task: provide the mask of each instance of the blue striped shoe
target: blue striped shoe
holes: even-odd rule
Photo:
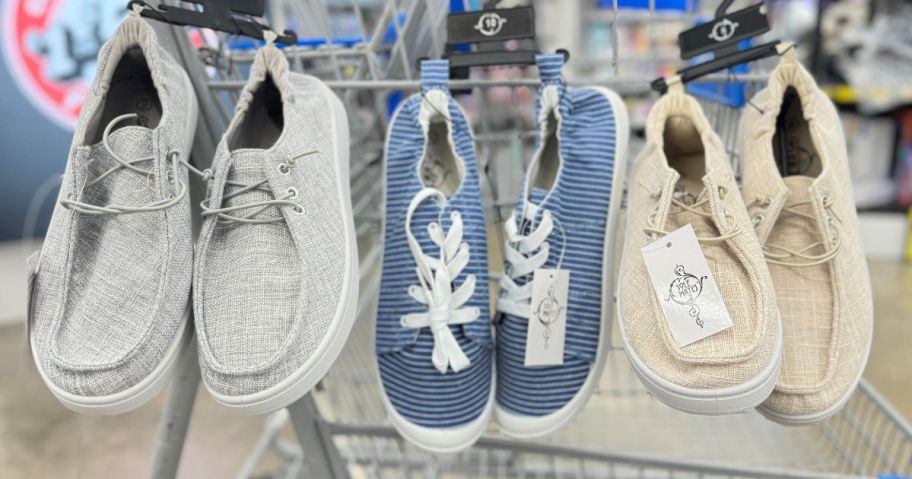
[[[535,105],[540,127],[537,151],[528,168],[523,194],[506,226],[505,270],[497,303],[497,384],[495,417],[501,429],[510,436],[526,438],[546,435],[566,424],[582,407],[598,383],[606,355],[609,313],[612,309],[614,227],[623,188],[628,132],[627,114],[621,99],[612,91],[596,88],[569,89],[565,86],[560,71],[564,60],[562,54],[542,54],[536,58],[542,82]],[[525,366],[525,355],[531,310],[533,272],[538,269],[564,269],[569,271],[569,294],[566,307],[566,334],[562,365]]]
[[[382,389],[389,418],[400,434],[420,447],[435,452],[454,452],[472,445],[485,430],[493,408],[493,352],[489,304],[485,220],[476,168],[473,138],[463,112],[449,94],[447,61],[422,61],[422,92],[403,101],[392,119],[388,133],[385,158],[385,203],[384,248],[376,328],[376,348]]]

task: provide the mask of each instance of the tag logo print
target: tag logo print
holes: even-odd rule
[[[668,296],[665,301],[673,301],[678,304],[690,307],[689,315],[694,318],[697,325],[702,328],[704,323],[700,316],[700,308],[695,302],[701,295],[703,288],[703,281],[708,277],[705,275],[700,277],[686,272],[684,265],[676,265],[674,271],[676,278],[670,283]]]
[[[491,37],[498,34],[507,20],[496,13],[490,12],[482,15],[474,26],[474,29],[478,31],[483,35]]]
[[[554,288],[550,286],[547,296],[540,301],[536,307],[535,314],[538,320],[545,328],[542,334],[544,341],[544,348],[548,350],[549,340],[551,335],[550,326],[557,321],[558,321],[564,308],[557,299],[555,293]]]
[[[739,23],[731,21],[730,19],[726,18],[714,25],[710,34],[709,33],[709,38],[718,42],[726,41],[732,37],[739,26]]]

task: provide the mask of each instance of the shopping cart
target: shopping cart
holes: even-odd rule
[[[266,418],[262,436],[238,476],[253,476],[265,455],[276,455],[282,467],[268,472],[278,477],[305,477],[628,478],[747,478],[904,477],[912,475],[912,430],[867,381],[863,381],[844,409],[832,418],[813,426],[789,428],[772,423],[755,412],[718,418],[680,413],[653,399],[634,376],[613,323],[607,364],[598,389],[580,416],[569,426],[541,441],[521,441],[504,438],[493,427],[473,448],[456,455],[432,455],[407,444],[386,421],[373,352],[373,319],[379,280],[382,149],[387,120],[398,99],[419,89],[414,76],[418,59],[441,56],[449,0],[271,0],[267,18],[276,29],[294,28],[301,41],[284,49],[294,70],[321,77],[344,101],[352,125],[351,183],[362,271],[358,320],[347,346],[329,374],[309,396]],[[489,221],[492,277],[497,279],[501,244],[499,223],[513,206],[523,168],[530,157],[534,129],[531,96],[538,85],[533,72],[514,70],[453,81],[452,89],[472,92],[457,99],[466,107],[475,130]],[[159,25],[162,38],[191,75],[201,106],[200,126],[193,152],[196,165],[204,168],[227,124],[258,44],[252,41],[222,35],[196,34],[197,44],[190,43],[186,28]],[[175,473],[199,375],[192,357],[170,391],[152,475],[167,478]],[[614,88],[631,97],[648,98],[650,77],[617,75],[595,77],[590,67],[570,80],[570,84],[596,84]],[[626,17],[616,6],[603,11],[583,12],[584,22],[603,21],[613,28],[624,22],[674,24],[659,14],[652,9]],[[733,158],[737,160],[737,109],[716,105],[705,106]],[[737,78],[756,90],[766,75],[754,72]],[[607,65],[619,58],[616,40],[601,55]],[[291,441],[284,432],[290,423],[297,439]],[[706,81],[721,83],[731,79],[718,75]],[[581,65],[593,65],[584,57],[573,57]],[[631,141],[631,158],[639,145]]]

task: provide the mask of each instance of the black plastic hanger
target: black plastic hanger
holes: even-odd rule
[[[479,66],[505,66],[534,65],[537,51],[526,49],[506,50],[504,42],[511,40],[533,40],[535,36],[535,9],[531,6],[502,9],[497,8],[498,0],[488,2],[483,10],[450,14],[447,19],[447,46],[445,56],[449,61],[451,69],[462,69]],[[455,45],[475,44],[474,51],[464,52],[457,51]],[[570,54],[565,50],[558,50],[568,59]]]
[[[179,26],[192,26],[211,29],[231,34],[264,40],[264,32],[273,30],[253,18],[262,17],[265,11],[265,0],[186,0],[187,2],[202,6],[202,10],[188,9],[161,4],[156,8],[141,0],[131,0],[127,6],[128,10],[137,4],[143,7],[140,16]],[[277,32],[277,42],[288,44],[296,44],[298,35],[288,29],[281,34]]]
[[[501,9],[496,8],[499,0],[486,2],[484,9],[479,11],[452,13],[447,17],[447,43],[443,58],[449,59],[450,79],[469,79],[469,67],[492,66],[526,66],[535,65],[538,51],[526,49],[507,50],[504,42],[511,40],[535,40],[535,12],[532,6]],[[457,51],[460,45],[474,45],[473,51]],[[556,51],[564,55],[565,61],[569,60],[570,55],[567,50],[561,49]],[[455,90],[452,94],[469,94],[471,90]]]
[[[688,59],[701,54],[713,52],[715,56],[712,60],[685,68],[677,72],[677,76],[683,84],[710,74],[744,63],[780,54],[781,50],[779,41],[773,41],[743,50],[738,50],[738,42],[761,35],[770,30],[766,9],[766,5],[762,2],[731,13],[725,13],[734,0],[724,0],[719,6],[712,21],[696,26],[681,33],[678,39],[682,59]],[[668,84],[665,78],[658,78],[651,83],[652,89],[664,94],[667,90]]]

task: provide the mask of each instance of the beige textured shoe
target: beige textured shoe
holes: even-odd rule
[[[744,151],[743,194],[769,265],[783,322],[784,354],[781,376],[773,393],[760,409],[769,418],[785,424],[803,424],[821,420],[837,412],[846,402],[860,379],[870,349],[873,317],[870,278],[859,239],[857,221],[847,162],[845,141],[837,113],[831,102],[818,88],[812,77],[795,59],[793,49],[784,54],[780,64],[771,74],[767,87],[751,101],[756,108],[747,108],[743,117]]]
[[[781,328],[770,276],[746,208],[738,189],[722,142],[713,131],[696,100],[685,94],[678,83],[654,105],[647,122],[647,144],[637,160],[629,180],[629,205],[624,253],[618,291],[618,315],[625,348],[637,374],[653,395],[670,406],[692,413],[717,415],[741,412],[755,407],[767,398],[778,378],[781,358]],[[675,342],[641,254],[641,247],[689,223],[692,224],[713,278],[732,320],[732,326],[681,348]]]

